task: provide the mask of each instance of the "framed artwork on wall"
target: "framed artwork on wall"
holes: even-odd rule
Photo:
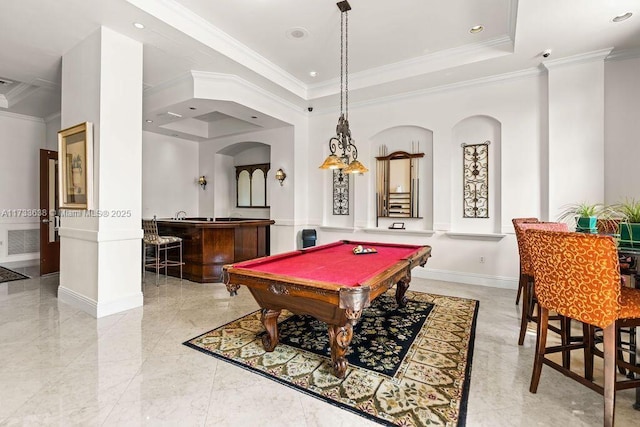
[[[87,210],[92,209],[93,201],[93,131],[91,122],[85,122],[58,132],[59,166],[59,197],[61,209],[74,209]]]
[[[462,144],[463,152],[463,218],[489,218],[489,150],[490,140],[480,144]]]

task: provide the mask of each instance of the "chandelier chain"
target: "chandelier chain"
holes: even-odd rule
[[[348,12],[345,12],[345,54],[344,58],[345,66],[345,118],[348,119],[348,108],[349,104],[348,95]]]
[[[344,77],[344,41],[345,37],[344,32],[344,17],[345,13],[341,13],[341,27],[340,50],[340,114],[343,115],[343,99]]]

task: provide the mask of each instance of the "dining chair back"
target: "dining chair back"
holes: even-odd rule
[[[534,223],[519,223],[520,236],[518,244],[519,248],[521,271],[522,299],[521,322],[518,344],[523,345],[529,321],[537,322],[537,317],[533,315],[536,302],[536,297],[533,288],[534,280],[532,264],[525,235],[528,230],[534,229],[552,231],[565,232],[569,231],[567,224],[562,222],[538,222]],[[557,328],[553,325],[551,330],[561,335],[561,339],[565,340],[569,340],[569,325],[565,328],[562,324],[565,320],[553,315],[552,319],[561,320],[561,326]],[[565,364],[570,364],[569,358],[565,358]]]
[[[617,247],[612,237],[594,234],[559,232],[540,230],[528,230],[525,235],[527,248],[531,259],[534,276],[534,287],[538,303],[539,317],[535,359],[530,388],[530,392],[537,393],[543,363],[604,395],[604,426],[614,426],[615,389],[639,387],[640,380],[616,380],[616,367],[619,362],[616,356],[616,329],[623,325],[636,325],[640,323],[640,290],[621,288]],[[584,334],[581,342],[568,342],[558,346],[547,347],[546,341],[550,309],[563,316],[582,322]],[[604,387],[593,382],[593,327],[603,328]],[[558,352],[567,352],[580,349],[584,352],[585,376],[580,375],[548,358],[547,354]]]
[[[516,237],[518,248],[520,260],[522,259],[522,250],[521,245],[524,240],[524,231],[520,224],[529,223],[535,223],[539,222],[539,219],[534,217],[529,217],[527,218],[513,218],[512,221]],[[524,285],[523,280],[523,269],[522,262],[520,262],[519,273],[519,282],[517,294],[516,299],[516,305],[519,303]]]

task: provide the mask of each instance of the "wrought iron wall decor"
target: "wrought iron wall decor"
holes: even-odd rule
[[[349,215],[349,174],[343,173],[342,169],[333,169],[333,215]]]
[[[463,218],[489,218],[489,148],[490,140],[480,144],[462,144],[463,152]]]

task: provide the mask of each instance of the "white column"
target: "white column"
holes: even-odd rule
[[[94,211],[83,211],[80,218],[62,217],[61,224],[60,300],[73,305],[95,316],[100,317],[141,306],[143,302],[141,288],[141,236],[142,102],[142,44],[106,28],[102,27],[63,56],[62,73],[62,105],[61,126],[65,128],[87,121],[94,124]]]
[[[562,206],[568,203],[604,203],[604,60],[611,51],[607,50],[543,63],[548,70],[548,140],[543,148],[543,168],[542,175],[548,177],[548,181],[543,188],[543,215],[547,214],[549,220],[556,220]]]

